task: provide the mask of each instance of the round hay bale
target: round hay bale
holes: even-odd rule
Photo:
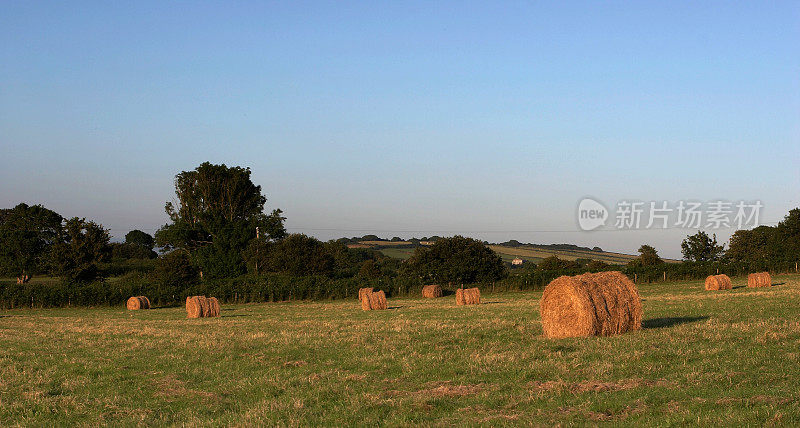
[[[601,272],[572,276],[563,276],[554,280],[546,287],[540,303],[540,309],[544,336],[552,338],[591,336],[608,336],[641,329],[642,309],[640,298],[635,285],[622,272]]]
[[[771,275],[767,272],[763,272],[759,273],[748,274],[748,287],[770,287],[772,282]]]
[[[471,288],[469,289],[465,289],[462,291],[464,303],[464,305],[475,305],[480,304],[480,292],[478,288]]]
[[[202,309],[201,317],[208,317],[211,312],[210,300],[207,297],[203,296],[199,296],[199,298]]]
[[[424,298],[435,298],[442,297],[443,293],[442,287],[439,285],[425,285],[422,290],[422,294]]]
[[[203,307],[200,298],[201,296],[191,296],[187,298],[186,302],[187,318],[201,318],[203,315]]]
[[[211,297],[207,299],[207,300],[209,308],[209,313],[206,317],[219,317],[221,309],[220,306],[218,299],[215,297]]]
[[[369,288],[360,288],[358,293],[358,297],[360,301],[363,297],[363,295],[368,294],[373,292],[373,288],[371,287],[367,287]]]
[[[126,306],[127,310],[136,310],[143,309],[142,306],[142,300],[138,297],[131,297],[126,301]]]
[[[372,293],[372,291],[368,292],[366,292],[360,295],[360,302],[362,310],[366,310],[367,311],[372,309],[370,296]]]
[[[464,293],[466,291],[462,288],[460,288],[456,290],[455,299],[456,297],[456,305],[466,305],[466,301]]]
[[[387,302],[384,291],[380,290],[380,291],[369,293],[369,299],[371,310],[383,310],[387,309]]]
[[[710,291],[717,290],[727,290],[732,289],[732,284],[731,279],[726,275],[723,274],[719,275],[711,275],[706,278],[705,283],[705,289]]]
[[[142,301],[143,307],[143,309],[149,309],[151,308],[151,304],[149,300],[146,296],[139,296]]]

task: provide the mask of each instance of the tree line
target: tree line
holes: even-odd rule
[[[416,246],[410,258],[404,262],[372,249],[348,247],[354,240],[382,240],[374,235],[323,242],[311,236],[287,233],[282,209],[265,210],[267,199],[260,186],[252,182],[250,169],[206,162],[192,170],[179,172],[174,179],[175,199],[164,205],[169,221],[152,235],[136,229],[127,233],[123,242],[111,244],[109,231],[96,222],[77,217],[67,218],[42,206],[22,203],[12,208],[0,210],[0,275],[27,279],[39,274],[59,277],[59,284],[33,286],[0,282],[0,300],[22,303],[45,299],[51,306],[76,301],[115,304],[127,293],[152,294],[162,304],[176,303],[189,292],[202,291],[234,300],[335,297],[357,292],[359,284],[368,283],[389,293],[403,293],[431,282],[457,287],[463,284],[489,284],[498,289],[534,289],[558,275],[615,269],[621,267],[590,259],[560,260],[556,255],[513,271],[485,242],[461,236],[421,238],[430,245]],[[702,230],[681,242],[685,263],[665,263],[651,245],[641,245],[638,257],[621,268],[630,275],[654,281],[658,276],[697,277],[708,271],[748,269],[752,266],[782,267],[800,255],[800,209],[794,209],[776,226],[735,232],[727,249]],[[105,278],[114,276],[117,289],[109,288]]]

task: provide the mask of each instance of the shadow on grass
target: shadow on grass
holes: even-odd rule
[[[387,310],[396,310],[408,307],[408,305],[403,305],[401,306],[395,306],[387,307]]]
[[[479,303],[481,304],[494,304],[505,303],[502,301],[488,301],[484,302]]]
[[[742,285],[738,286],[732,287],[733,290],[742,288],[746,288],[746,286]]]
[[[782,282],[778,283],[774,283],[770,285],[772,286],[778,286],[786,284],[784,283],[786,282]]]
[[[222,315],[221,313],[220,317],[228,318],[233,317],[246,317],[251,316],[253,315],[247,314],[230,314]]]
[[[642,326],[645,329],[651,329],[664,328],[671,327],[683,324],[707,320],[710,317],[706,316],[697,316],[695,317],[678,317],[656,318],[643,321]]]

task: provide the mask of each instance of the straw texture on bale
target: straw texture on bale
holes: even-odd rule
[[[387,309],[387,302],[384,291],[380,290],[380,291],[370,293],[369,296],[371,310],[383,310]]]
[[[220,305],[218,301],[215,297],[207,298],[204,296],[192,296],[187,297],[186,304],[187,318],[219,317],[220,312]]]
[[[148,298],[144,296],[135,296],[129,298],[126,303],[126,306],[128,310],[150,309],[150,302]]]
[[[726,275],[723,274],[719,275],[711,275],[706,278],[705,283],[705,290],[727,290],[732,289],[732,284],[731,279]]]
[[[380,290],[381,291],[368,291],[361,295],[360,300],[362,310],[383,310],[387,309],[387,302],[386,297],[384,291]]]
[[[475,305],[480,304],[480,292],[478,288],[472,288],[468,289],[456,289],[456,305]]]
[[[554,338],[592,336],[608,336],[641,329],[642,307],[638,292],[633,282],[620,272],[601,272],[572,276],[562,276],[549,283],[545,289],[540,304],[540,309],[544,336]]]
[[[439,285],[425,285],[422,290],[422,294],[424,298],[435,298],[442,297],[443,293],[442,287]]]
[[[373,292],[373,288],[371,287],[367,288],[360,288],[359,290],[358,297],[360,301],[362,299],[364,294],[372,293]]]
[[[748,287],[770,287],[772,284],[772,280],[771,275],[767,272],[762,272],[760,273],[754,273],[748,275]]]

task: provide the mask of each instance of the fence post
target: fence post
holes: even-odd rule
[[[634,275],[634,285],[637,281],[638,274],[636,272]]]
[[[664,282],[666,282],[666,271],[664,271],[663,278]]]

